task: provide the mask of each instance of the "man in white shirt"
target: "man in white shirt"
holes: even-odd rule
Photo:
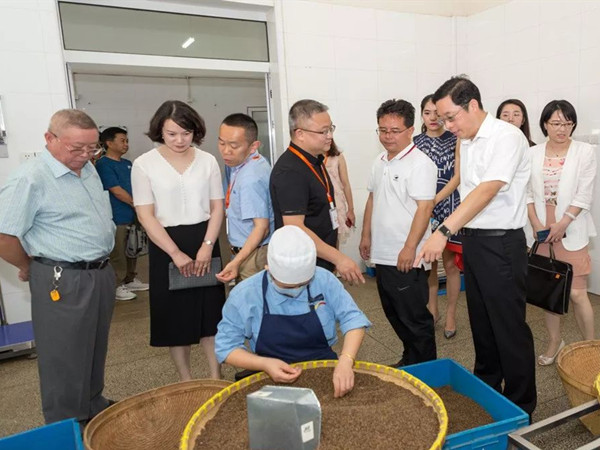
[[[467,302],[476,355],[474,374],[507,397],[531,415],[536,405],[535,360],[532,332],[525,321],[527,260],[526,243],[523,228],[526,222],[526,187],[529,177],[528,142],[518,128],[494,118],[483,110],[479,90],[469,79],[456,77],[445,82],[435,93],[433,97],[439,116],[449,130],[461,139],[461,204],[428,239],[416,260],[432,261],[440,257],[449,236],[459,231],[462,236]]]
[[[361,257],[376,264],[377,285],[383,309],[394,330],[403,343],[404,352],[396,367],[436,359],[436,349],[433,317],[427,308],[428,296],[428,286],[427,281],[430,264],[416,264],[413,268],[413,262],[425,239],[430,233],[428,225],[434,205],[433,200],[436,194],[437,166],[413,144],[412,139],[415,110],[411,104],[403,100],[388,100],[381,105],[377,112],[378,127],[376,131],[385,150],[376,158],[371,171],[368,187],[370,193],[366,205],[360,247]]]

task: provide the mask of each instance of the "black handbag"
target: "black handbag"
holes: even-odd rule
[[[572,265],[566,262],[556,260],[552,243],[550,243],[550,257],[540,255],[536,254],[539,244],[536,240],[529,252],[528,259],[527,292],[526,298],[528,303],[557,314],[566,314],[568,309],[573,273]]]
[[[191,276],[187,277],[183,276],[173,262],[169,263],[168,273],[169,279],[169,291],[194,288],[215,286],[222,283],[216,278],[216,274],[221,271],[221,257],[213,257],[211,260],[210,271],[203,276]]]

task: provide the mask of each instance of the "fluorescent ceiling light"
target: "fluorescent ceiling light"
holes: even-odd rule
[[[187,48],[196,40],[192,37],[190,37],[182,44],[182,48]]]

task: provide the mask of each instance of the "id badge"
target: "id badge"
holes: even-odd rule
[[[229,236],[229,221],[227,215],[225,218],[226,231],[226,235]]]
[[[336,230],[339,226],[339,224],[337,212],[336,208],[332,206],[329,211],[333,230]]]

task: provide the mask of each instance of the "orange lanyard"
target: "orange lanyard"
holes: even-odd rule
[[[252,160],[260,159],[260,155],[257,154],[246,160],[236,172],[235,175],[230,182],[226,193],[225,201],[226,209],[229,207],[230,201],[231,192],[232,190],[238,175],[244,166]]]
[[[321,178],[311,163],[307,160],[305,156],[295,149],[289,145],[288,149],[304,162],[313,173],[326,190],[328,202],[333,206],[333,200],[331,195],[331,191],[328,178],[325,169],[321,163],[321,170],[323,177],[325,181]]]

